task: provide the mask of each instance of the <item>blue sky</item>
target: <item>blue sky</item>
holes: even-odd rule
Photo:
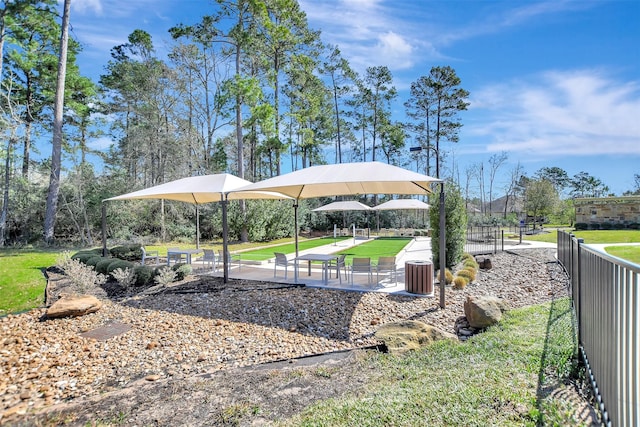
[[[561,167],[571,176],[583,170],[602,180],[616,195],[633,188],[633,173],[640,173],[640,0],[502,1],[478,0],[300,0],[301,7],[307,14],[310,26],[321,30],[323,41],[338,45],[352,66],[362,74],[367,66],[387,65],[392,72],[399,97],[393,107],[395,118],[405,120],[404,105],[410,84],[435,66],[448,65],[454,68],[470,94],[470,109],[460,115],[463,123],[459,144],[449,144],[448,168],[455,160],[462,181],[467,167],[504,151],[508,156],[495,187],[502,188],[506,183],[504,177],[519,161],[528,175],[547,165]],[[152,34],[158,53],[162,54],[170,40],[167,29],[181,22],[187,24],[198,22],[201,16],[214,10],[213,2],[202,0],[73,0],[71,18],[74,36],[84,44],[84,51],[78,59],[82,73],[96,78],[102,73],[112,47],[125,42],[128,35],[137,27]]]

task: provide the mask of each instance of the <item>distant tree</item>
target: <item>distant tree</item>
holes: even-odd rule
[[[342,133],[344,120],[342,117],[342,112],[341,103],[344,102],[344,98],[351,90],[356,75],[349,65],[348,61],[342,57],[340,51],[337,46],[330,46],[328,58],[322,65],[320,72],[327,76],[329,80],[329,87],[333,96],[333,104],[335,116],[336,140],[336,163],[342,163]]]
[[[60,176],[62,145],[63,133],[62,134],[66,71],[67,61],[69,20],[70,6],[71,0],[64,1],[60,41],[59,59],[58,66],[54,110],[53,133],[51,165],[51,169],[44,224],[44,241],[50,244],[54,239],[54,229],[58,203],[58,197],[60,186]]]
[[[571,180],[568,175],[566,171],[558,167],[543,167],[537,171],[534,175],[537,179],[545,179],[553,184],[555,188],[559,195],[571,184]]]
[[[505,204],[504,208],[503,217],[506,218],[507,216],[507,212],[510,200],[514,200],[517,198],[518,188],[518,184],[521,179],[523,174],[523,170],[522,165],[518,162],[516,166],[509,172],[509,180],[505,189]]]
[[[640,174],[634,174],[634,187],[632,190],[628,190],[623,193],[624,196],[636,195],[640,195]]]
[[[582,171],[574,176],[571,180],[571,184],[572,189],[571,194],[574,197],[595,197],[593,198],[602,197],[608,195],[609,189],[600,179],[592,176],[586,172]]]
[[[459,142],[459,131],[462,125],[458,116],[459,112],[466,110],[469,104],[467,100],[470,93],[460,87],[461,81],[452,67],[432,67],[429,75],[421,77],[411,85],[411,97],[405,105],[410,117],[417,121],[412,128],[419,133],[419,141],[423,147],[427,149],[427,156],[431,156],[430,147],[434,144],[437,156],[436,177],[440,178],[440,168],[445,154],[441,152],[441,141]],[[430,174],[429,166],[426,173]]]
[[[492,216],[493,188],[496,176],[498,170],[501,166],[508,158],[507,152],[501,152],[500,154],[496,154],[492,155],[489,159],[489,215]]]
[[[534,230],[536,223],[540,217],[552,214],[558,205],[559,199],[557,191],[551,182],[544,179],[538,180],[530,180],[527,184],[525,194],[525,207],[527,214],[533,217],[534,223]]]

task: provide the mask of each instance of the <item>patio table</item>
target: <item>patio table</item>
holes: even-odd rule
[[[204,252],[200,249],[172,249],[167,252],[167,265],[170,265],[171,255],[185,255],[187,264],[191,264],[192,262],[192,255],[194,254],[198,254]]]
[[[295,281],[297,284],[298,276],[299,261],[308,261],[308,275],[311,276],[311,262],[314,261],[323,262],[323,280],[325,285],[327,285],[329,276],[328,267],[329,261],[336,260],[340,257],[338,255],[326,254],[305,254],[295,258]]]

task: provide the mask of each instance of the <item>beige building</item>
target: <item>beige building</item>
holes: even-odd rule
[[[578,198],[574,199],[574,204],[576,216],[576,228],[587,228],[591,229],[608,228],[620,229],[623,228],[640,228],[640,196],[626,196],[622,197],[586,198]]]

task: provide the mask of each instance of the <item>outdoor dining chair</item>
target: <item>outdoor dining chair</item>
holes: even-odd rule
[[[368,284],[371,284],[372,274],[372,268],[371,261],[369,257],[365,258],[353,258],[351,268],[351,280],[352,286],[354,283],[354,275],[357,273],[366,273],[368,278]]]
[[[214,250],[212,249],[203,249],[204,254],[202,258],[203,266],[206,265],[211,266],[213,272],[217,271],[216,270],[216,266],[217,258]]]
[[[392,276],[394,280],[394,284],[397,284],[396,256],[388,256],[386,257],[379,257],[378,263],[376,267],[376,280],[379,284],[379,275],[382,271],[382,273],[390,273],[390,279]]]
[[[158,251],[148,251],[143,247],[141,247],[142,252],[142,256],[141,265],[145,265],[146,261],[149,260],[155,260],[155,265],[159,265],[159,255]]]
[[[348,279],[347,275],[346,266],[345,262],[346,254],[342,254],[337,259],[329,261],[328,268],[329,274],[331,274],[332,269],[336,269],[336,276],[342,284],[342,280],[341,269],[345,275],[345,279]]]
[[[287,279],[288,266],[289,266],[290,261],[289,261],[284,253],[274,253],[275,257],[274,268],[274,279],[276,276],[278,267],[284,267],[284,278]]]
[[[238,254],[231,254],[228,250],[227,253],[227,262],[230,268],[232,263],[237,262],[238,266],[238,270],[240,270],[241,266],[241,256]],[[223,255],[223,250],[219,250],[218,253],[219,254],[218,259],[218,266],[222,268],[223,260],[224,260]]]

